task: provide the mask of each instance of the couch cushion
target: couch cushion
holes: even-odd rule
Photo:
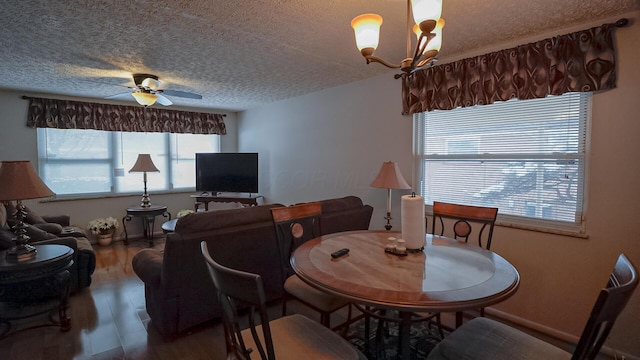
[[[40,229],[34,226],[35,225],[26,224],[27,226],[26,231],[27,235],[31,238],[31,242],[37,242],[39,241],[58,238],[57,236],[46,231]]]
[[[53,223],[35,223],[37,224],[33,224],[33,226],[39,229],[55,235],[59,235],[63,232],[63,227],[61,225]]]
[[[42,224],[47,222],[40,216],[40,215],[36,213],[28,207],[25,207],[26,213],[26,217],[25,222],[29,223],[30,224]]]
[[[324,214],[339,211],[344,211],[350,209],[356,208],[360,208],[364,205],[362,201],[359,197],[353,196],[345,196],[347,197],[332,199],[324,200],[320,201],[323,215]]]
[[[200,232],[232,227],[252,224],[265,221],[271,222],[272,218],[270,210],[273,207],[281,207],[281,204],[270,204],[243,208],[219,210],[216,211],[192,213],[179,218],[176,223],[175,232],[185,234]]]

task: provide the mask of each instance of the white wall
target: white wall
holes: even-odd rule
[[[640,70],[637,59],[640,55],[640,26],[636,25],[617,30],[618,58],[618,88],[593,96],[588,184],[587,227],[589,238],[585,239],[500,227],[495,230],[492,249],[511,261],[523,277],[517,294],[494,308],[557,335],[571,338],[579,335],[597,296],[599,289],[603,287],[619,253],[624,252],[640,268],[640,228],[636,224],[640,208],[640,144],[637,100],[640,96]],[[261,155],[261,177],[260,190],[270,202],[292,203],[352,194],[362,197],[365,202],[375,207],[371,228],[383,229],[386,198],[384,190],[368,187],[382,163],[387,160],[397,161],[406,179],[411,180],[412,146],[411,118],[400,116],[400,82],[386,75],[253,109],[239,114],[239,149],[243,151],[258,151]],[[640,358],[640,290],[638,290],[619,319],[606,345]],[[399,190],[393,197],[394,229],[399,230]],[[549,35],[556,35],[599,25],[604,21]],[[483,54],[498,49],[488,49],[467,56]],[[638,12],[628,16],[637,22]],[[516,46],[519,42],[499,47],[504,48]]]
[[[377,229],[383,227],[386,208],[386,190],[369,187],[384,161],[397,161],[406,181],[411,182],[412,118],[401,116],[401,106],[398,95],[401,90],[401,82],[393,78],[393,72],[367,81],[353,83],[244,112],[239,114],[239,151],[258,151],[260,155],[260,193],[265,195],[267,201],[287,204],[350,195],[360,196],[375,208],[372,223]],[[399,229],[399,214],[400,196],[411,191],[394,190],[392,194],[392,211],[394,228]]]

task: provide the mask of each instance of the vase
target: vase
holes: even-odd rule
[[[98,243],[103,246],[107,246],[111,244],[113,236],[113,233],[107,233],[105,234],[99,234],[97,235]]]

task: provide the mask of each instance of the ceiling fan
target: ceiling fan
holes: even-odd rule
[[[165,89],[160,89],[161,82],[156,75],[139,73],[132,75],[135,85],[134,87],[128,86],[133,92],[127,92],[106,97],[106,99],[117,99],[130,100],[131,96],[141,105],[147,107],[152,105],[156,102],[164,106],[168,106],[173,104],[165,95],[194,99],[202,99],[201,95],[193,93],[175,90]]]

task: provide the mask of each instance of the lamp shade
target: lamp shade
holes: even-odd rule
[[[442,43],[442,32],[445,22],[444,18],[440,18],[436,23],[435,29],[431,32],[435,35],[429,42],[426,46],[423,52],[425,54],[430,51],[436,51],[436,52],[440,51]],[[416,35],[417,39],[420,39],[420,35],[423,34],[418,25],[414,25],[413,30]],[[423,41],[427,41],[424,38]]]
[[[366,48],[373,48],[374,50],[378,47],[380,28],[383,21],[382,17],[376,14],[364,14],[356,17],[351,21],[351,25],[355,32],[356,44],[359,50]]]
[[[56,194],[44,184],[29,161],[25,160],[23,161],[2,161],[0,168],[0,201],[7,201],[31,199],[50,197]]]
[[[158,97],[156,94],[154,94],[146,92],[136,92],[132,93],[132,95],[139,104],[145,106],[150,106],[154,104],[157,101]]]
[[[154,164],[149,154],[139,154],[135,164],[129,171],[130,172],[159,172],[159,170]]]
[[[398,189],[409,189],[411,188],[403,177],[398,166],[395,162],[387,161],[389,162],[384,162],[377,176],[373,181],[370,186],[375,188]]]
[[[419,25],[422,21],[430,20],[437,21],[441,17],[442,9],[442,0],[411,0],[411,4],[413,16],[415,23]]]

